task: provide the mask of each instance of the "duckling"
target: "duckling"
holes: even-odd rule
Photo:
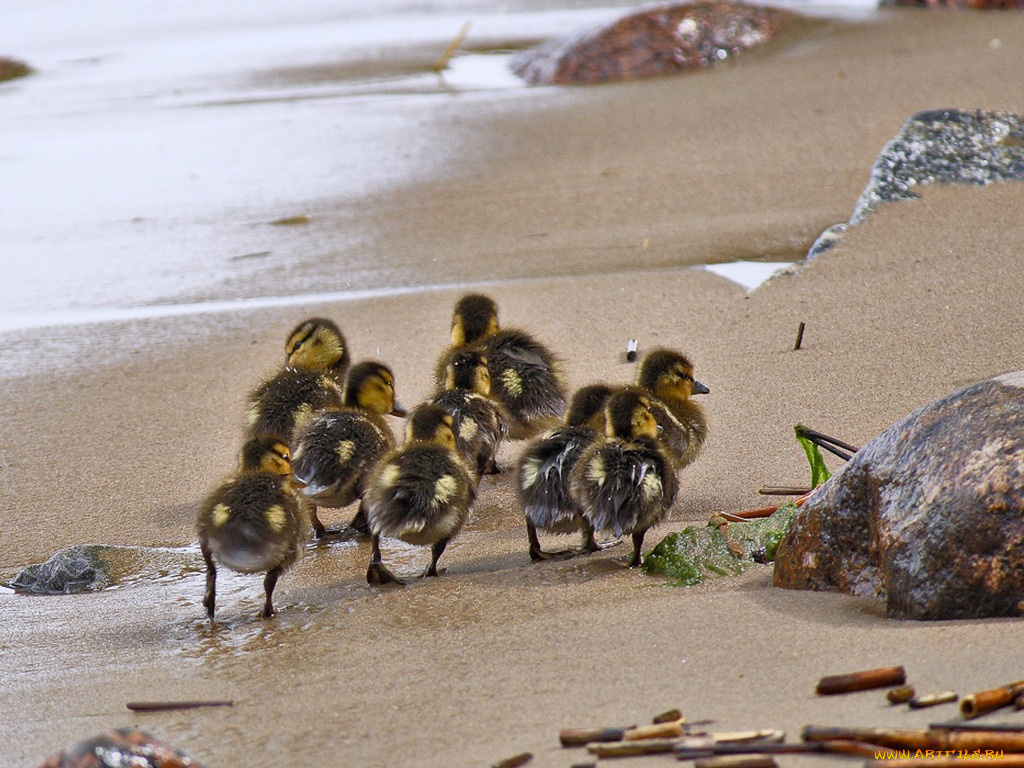
[[[476,485],[458,453],[450,415],[437,405],[427,403],[416,407],[407,421],[405,443],[382,460],[373,471],[364,500],[367,518],[372,532],[372,550],[366,579],[370,584],[404,583],[382,564],[380,536],[397,538],[410,544],[431,546],[431,563],[422,576],[438,576],[437,564],[449,541],[458,534],[468,517],[476,495]]]
[[[477,477],[484,474],[500,474],[495,456],[508,431],[507,416],[499,405],[489,397],[491,385],[486,359],[478,350],[466,348],[453,351],[447,362],[444,390],[437,393],[430,402],[441,407],[452,416],[457,448],[465,463]]]
[[[677,487],[673,466],[658,438],[658,425],[651,411],[651,398],[643,389],[630,386],[613,393],[605,408],[606,438],[595,443],[580,457],[570,475],[570,493],[594,531],[611,531],[616,537],[631,532],[634,548],[629,567],[638,567],[641,562],[641,549],[646,531],[665,518],[675,498]]]
[[[661,348],[652,351],[645,356],[638,369],[637,384],[653,396],[651,410],[661,429],[661,439],[677,470],[686,467],[696,459],[702,450],[708,433],[707,419],[702,406],[690,399],[694,395],[710,393],[709,388],[693,378],[693,364],[686,356],[673,350]]]
[[[296,429],[291,440],[294,447],[292,470],[294,477],[303,485],[302,493],[317,505],[338,508],[347,506],[362,497],[369,472],[377,462],[396,445],[393,433],[383,416],[387,414],[405,416],[405,410],[395,403],[394,378],[391,368],[379,362],[365,361],[353,366],[348,374],[342,405],[322,410]],[[369,534],[361,504],[350,526],[359,532]],[[322,538],[326,531],[314,508],[311,517],[317,538]]]
[[[274,376],[260,384],[249,396],[247,437],[275,437],[289,445],[294,430],[310,419],[318,411],[331,407],[341,407],[343,403],[342,389],[329,374],[313,370],[285,367]]]
[[[530,560],[562,559],[599,550],[592,527],[569,495],[569,477],[572,469],[583,452],[604,434],[604,406],[614,390],[606,384],[594,384],[578,389],[570,401],[563,426],[547,432],[530,443],[520,456],[517,490],[526,520]],[[556,534],[564,534],[583,531],[583,549],[546,552],[541,549],[537,528]]]
[[[436,372],[438,383],[443,382],[448,357],[457,349],[470,345],[477,347],[487,359],[491,380],[491,397],[504,407],[510,418],[509,435],[512,439],[523,439],[555,425],[566,407],[566,394],[561,364],[550,350],[522,329],[499,329],[497,306],[493,300],[483,294],[467,294],[458,301],[454,309],[451,331],[452,346],[440,357]]]
[[[203,601],[208,617],[213,620],[215,610],[216,562],[240,573],[267,572],[264,580],[265,602],[260,615],[266,619],[275,613],[272,595],[279,576],[301,556],[308,523],[308,505],[291,480],[290,453],[287,445],[276,438],[252,438],[243,446],[239,471],[216,488],[201,505],[197,522],[200,546],[207,568],[206,589]]]
[[[290,332],[285,342],[286,365],[290,367],[325,372],[332,376],[340,385],[343,381],[351,361],[347,342],[339,327],[331,320],[321,317],[312,317],[300,323]]]

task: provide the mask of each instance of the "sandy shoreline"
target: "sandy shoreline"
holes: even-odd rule
[[[491,280],[505,323],[528,327],[562,354],[573,387],[598,379],[629,381],[634,369],[621,360],[627,339],[685,349],[712,392],[705,401],[713,433],[706,453],[685,475],[671,521],[650,534],[650,541],[720,510],[761,505],[760,485],[806,481],[806,465],[791,433],[797,420],[860,444],[922,404],[990,375],[1021,369],[1020,320],[1023,185],[926,189],[921,200],[884,206],[827,255],[751,293],[707,272],[678,268],[714,258],[799,256],[823,228],[849,217],[876,155],[912,112],[940,107],[1024,110],[1024,19],[1021,15],[899,11],[872,23],[817,26],[804,45],[696,76],[551,93],[530,114],[464,112],[452,119],[467,150],[448,176],[429,187],[409,187],[358,212],[369,243],[363,259],[406,259],[432,282]],[[847,597],[773,590],[767,567],[690,589],[670,589],[620,566],[621,551],[563,563],[530,564],[509,473],[484,481],[472,524],[445,556],[446,576],[396,591],[366,586],[367,543],[315,547],[278,585],[278,618],[258,622],[259,579],[225,577],[216,628],[202,618],[199,555],[187,570],[89,597],[33,599],[2,593],[5,716],[0,726],[3,763],[28,768],[69,743],[108,727],[135,724],[161,736],[209,766],[332,764],[407,766],[484,765],[529,750],[540,768],[573,765],[583,758],[556,746],[558,727],[642,721],[672,706],[723,729],[780,727],[794,737],[806,723],[915,726],[953,717],[953,710],[892,711],[879,693],[817,699],[813,684],[824,674],[902,663],[919,689],[971,691],[1019,679],[1019,620],[912,623],[887,621],[876,604]],[[377,299],[8,334],[6,360],[77,349],[70,365],[39,373],[4,372],[1,577],[64,547],[83,542],[180,547],[193,543],[195,505],[234,463],[247,391],[279,362],[284,335],[305,314],[327,313],[344,329],[357,359],[377,356],[394,366],[399,398],[410,405],[428,395],[429,370],[444,345],[455,289]],[[232,709],[131,715],[126,700],[234,698]],[[346,277],[319,264],[287,278],[322,291],[342,287]],[[804,349],[791,350],[798,322],[807,322]],[[842,763],[787,756],[780,765]],[[509,466],[522,446],[513,443],[502,455]],[[410,553],[401,566],[411,570],[424,553]]]

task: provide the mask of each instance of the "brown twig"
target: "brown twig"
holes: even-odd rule
[[[974,718],[1003,707],[1013,704],[1017,697],[1024,693],[1024,679],[1007,685],[970,694],[964,697],[960,705],[961,714],[968,719]]]
[[[758,491],[759,494],[764,495],[787,496],[801,496],[809,494],[814,489],[804,486],[800,487],[786,486],[762,486]]]
[[[769,517],[780,509],[784,504],[770,506],[734,512],[718,512],[715,516],[720,516],[728,522],[741,522],[749,520]],[[807,493],[789,502],[787,502],[799,507],[803,505],[809,497],[811,493]]]
[[[442,54],[432,67],[433,71],[439,73],[447,69],[450,60],[462,43],[468,32],[471,25],[471,21],[466,21],[458,33],[445,49]]]
[[[893,728],[808,726],[803,729],[802,740],[811,742],[837,740],[859,741],[893,749],[956,750],[1002,750],[1008,753],[1024,753],[1024,731],[929,729],[897,729]]]
[[[559,730],[559,740],[563,747],[585,746],[595,742],[617,742],[622,740],[625,732],[634,726],[627,726],[623,727],[591,728],[567,728]]]
[[[921,696],[915,696],[908,701],[908,706],[912,709],[919,709],[949,703],[956,702],[959,697],[954,691],[944,691]]]
[[[161,702],[149,701],[129,702],[125,705],[130,710],[138,712],[154,712],[201,708],[204,707],[224,707],[233,706],[234,702],[229,700],[219,700],[201,701],[195,700],[193,701],[173,701]]]
[[[533,754],[529,752],[524,752],[505,759],[493,764],[491,768],[517,768],[529,762],[533,759]]]
[[[793,348],[795,352],[796,351],[801,349],[803,339],[806,326],[805,322],[801,321],[799,324],[795,343]]]
[[[895,705],[899,704],[906,703],[915,697],[916,693],[914,687],[905,685],[893,688],[888,691],[886,695],[887,699],[890,703]]]
[[[819,682],[816,688],[816,693],[820,695],[832,695],[866,690],[904,684],[906,680],[906,674],[903,666],[894,666],[823,677]]]

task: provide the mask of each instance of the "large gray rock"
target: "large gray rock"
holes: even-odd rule
[[[863,447],[846,466],[812,496],[793,520],[776,553],[774,584],[788,588],[831,590],[884,599],[890,618],[951,619],[1023,615],[1024,602],[1024,371],[984,381],[931,404],[901,420]]]
[[[923,185],[961,183],[981,185],[999,181],[1024,181],[1024,118],[1014,113],[999,111],[965,111],[954,109],[922,111],[909,118],[895,137],[885,146],[873,165],[868,183],[857,202],[850,221],[828,228],[812,246],[808,256],[814,257],[834,246],[847,228],[864,220],[879,203],[917,198],[917,188]]]

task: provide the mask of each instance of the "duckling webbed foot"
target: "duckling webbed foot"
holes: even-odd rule
[[[618,538],[605,542],[598,542],[594,530],[588,521],[584,521],[583,542],[579,554],[590,554],[602,551],[622,544],[622,539]]]
[[[642,546],[646,531],[640,531],[632,533],[632,537],[634,548],[633,553],[629,563],[630,568],[640,567],[642,560]]]
[[[371,562],[368,568],[366,576],[368,584],[375,585],[382,585],[393,584],[401,586],[405,586],[406,582],[398,577],[380,562],[375,563]]]
[[[576,556],[582,552],[571,549],[548,552],[542,550],[537,533],[535,525],[529,520],[527,520],[527,529],[529,541],[529,555],[532,562],[539,562],[547,560],[562,560],[569,559]]]
[[[393,584],[404,586],[406,582],[400,579],[383,564],[380,548],[379,535],[375,534],[372,537],[372,542],[371,559],[367,571],[366,577],[368,584],[375,585],[380,585]]]
[[[310,519],[314,532],[315,538],[319,540],[326,536],[327,530],[318,516],[316,507],[312,507],[310,514]]]

